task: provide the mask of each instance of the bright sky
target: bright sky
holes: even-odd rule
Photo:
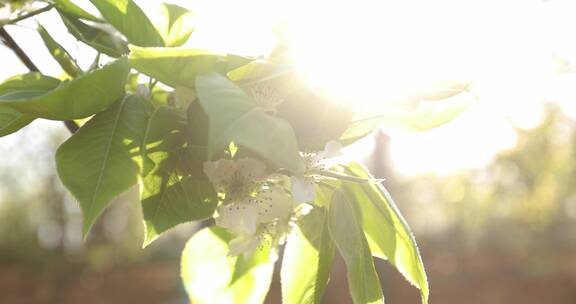
[[[379,1],[357,0],[353,1],[301,0],[284,1],[260,0],[198,0],[194,1],[167,1],[180,4],[198,12],[198,26],[188,45],[248,55],[266,54],[276,43],[275,37],[271,29],[282,21],[288,24],[286,34],[294,47],[294,58],[309,81],[334,96],[352,103],[359,112],[372,113],[390,107],[390,102],[419,87],[438,80],[463,80],[472,82],[471,90],[479,98],[465,114],[445,126],[426,132],[393,134],[392,155],[394,163],[401,173],[411,175],[427,172],[442,174],[465,168],[481,167],[487,163],[496,152],[514,145],[515,137],[511,126],[515,124],[524,127],[534,126],[539,121],[543,101],[560,101],[571,114],[576,113],[576,107],[571,102],[576,96],[576,76],[557,73],[561,61],[573,66],[576,58],[576,19],[573,15],[576,5],[575,1],[495,0]],[[38,36],[32,29],[34,22],[29,21],[22,27],[9,27],[10,31],[25,49],[33,50],[33,60],[48,74],[59,75],[59,67],[43,49]],[[95,54],[71,38],[53,14],[46,14],[37,19],[74,55],[78,57],[82,66],[88,66]],[[6,48],[0,48],[1,65],[0,79],[26,71]],[[0,154],[5,150],[10,141],[3,138],[0,142]],[[76,2],[93,12],[86,0]],[[136,1],[149,7],[149,1]],[[45,122],[30,127],[42,128]]]

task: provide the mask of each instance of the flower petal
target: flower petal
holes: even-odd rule
[[[249,180],[254,180],[263,178],[265,175],[266,165],[261,161],[251,158],[242,158],[237,161],[238,169],[240,174],[245,178]]]
[[[247,202],[236,202],[220,206],[218,210],[218,216],[216,219],[216,225],[223,227],[236,234],[255,234],[257,229],[258,221],[258,207]]]
[[[295,202],[299,204],[313,201],[315,197],[314,183],[311,178],[308,178],[304,176],[291,176],[292,188],[292,196]]]
[[[253,200],[259,211],[259,223],[267,223],[279,219],[284,219],[289,217],[292,211],[292,201],[280,187],[274,187],[261,190]]]

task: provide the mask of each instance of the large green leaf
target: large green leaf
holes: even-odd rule
[[[344,188],[349,197],[353,197],[362,214],[362,224],[373,255],[380,258],[386,259],[398,269],[408,281],[420,289],[423,303],[427,303],[429,291],[427,279],[423,264],[415,241],[409,227],[401,215],[390,195],[381,185],[375,182],[357,183],[343,182]],[[361,164],[351,163],[345,166],[347,174],[359,177],[371,179],[373,178]]]
[[[164,46],[164,42],[161,35],[139,6],[133,0],[90,0],[97,8],[105,19],[127,38],[128,42],[135,45],[144,46]]]
[[[125,59],[121,59],[100,69],[82,76],[74,80],[60,84],[60,85],[49,92],[25,89],[9,93],[0,96],[0,104],[9,105],[24,113],[47,119],[66,120],[84,118],[104,110],[121,97],[124,93],[124,87],[129,69],[128,65]]]
[[[197,304],[209,303],[230,304],[242,303],[251,304],[263,303],[271,282],[274,264],[270,259],[270,248],[256,250],[252,255],[227,256],[232,235],[221,228],[213,226],[197,232],[188,242],[182,254],[181,272],[184,285],[192,303]]]
[[[61,12],[60,16],[68,30],[74,37],[92,47],[96,50],[114,58],[120,57],[128,53],[127,43],[113,30],[105,27],[86,24],[76,16],[67,14]]]
[[[152,164],[152,168],[148,173],[144,165],[145,171],[142,181],[141,195],[144,218],[146,226],[145,246],[149,244],[161,233],[181,223],[207,218],[213,214],[217,203],[217,198],[212,186],[207,180],[197,179],[190,177],[179,177],[176,168],[179,164],[179,149],[183,142],[183,135],[181,131],[185,122],[175,110],[167,107],[159,107],[153,114],[148,123],[144,137],[144,164],[149,162]]]
[[[219,70],[226,72],[244,64],[250,60],[235,56],[224,56],[206,50],[196,49],[172,48],[142,48],[134,46],[130,46],[131,53],[129,57],[131,66],[141,72],[173,87],[181,86],[188,87],[194,87],[196,76],[210,71]]]
[[[51,37],[44,27],[39,24],[38,27],[38,31],[40,35],[43,40],[45,45],[53,57],[60,65],[65,72],[72,77],[76,77],[83,73],[82,71],[66,50]]]
[[[196,85],[198,100],[208,117],[209,123],[209,153],[214,153],[228,146],[231,141],[256,153],[277,167],[285,168],[293,172],[301,172],[303,168],[303,161],[299,153],[295,136],[290,125],[282,119],[266,114],[262,109],[257,107],[246,93],[227,78],[217,73],[211,72],[197,77]]]
[[[105,111],[97,114],[57,149],[56,158],[57,170],[61,180],[79,202],[84,216],[83,231],[85,235],[102,211],[106,208],[112,199],[136,184],[140,168],[136,160],[139,156],[143,133],[146,126],[147,117],[144,101],[136,96],[128,96]]]
[[[101,22],[103,21],[92,15],[81,8],[69,0],[53,0],[54,6],[58,11],[68,15],[73,16],[77,18],[83,19],[95,22]]]
[[[282,284],[282,295],[284,304],[318,304],[320,303],[328,281],[332,266],[334,255],[334,245],[329,235],[326,218],[326,210],[323,208],[314,208],[311,212],[298,221],[297,228],[288,238],[284,253],[281,272]]]
[[[353,204],[343,192],[336,190],[333,194],[328,209],[328,229],[332,239],[345,262],[347,270],[348,283],[353,302],[357,304],[374,303],[384,303],[384,299],[381,288],[379,279],[374,266],[368,243],[363,232],[361,219],[360,215]]]

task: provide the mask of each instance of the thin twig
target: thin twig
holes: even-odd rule
[[[4,45],[11,49],[25,66],[32,72],[41,72],[38,68],[23,50],[14,40],[6,30],[2,27],[0,27],[0,37]],[[70,120],[71,121],[64,121],[65,126],[71,133],[75,133],[79,127],[74,121]]]
[[[53,4],[50,4],[46,6],[37,10],[33,11],[30,12],[20,16],[8,21],[7,24],[13,24],[18,22],[29,18],[42,13],[48,11],[54,7]]]

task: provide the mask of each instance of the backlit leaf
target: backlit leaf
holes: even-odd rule
[[[73,16],[77,18],[83,19],[96,22],[103,22],[100,19],[92,15],[81,8],[69,0],[53,0],[54,5],[57,10],[68,15]]]
[[[0,84],[0,96],[8,96],[12,94],[24,94],[28,96],[33,96],[47,93],[48,92],[56,87],[60,84],[60,80],[47,76],[42,75],[39,73],[28,73],[11,77]],[[0,104],[0,136],[4,136],[17,131],[31,122],[37,117],[29,114],[25,114],[11,106],[4,104]]]
[[[338,190],[333,193],[331,201],[328,207],[328,228],[333,241],[346,264],[348,283],[353,302],[357,304],[372,303],[384,303],[384,299],[380,285],[380,281],[376,272],[368,243],[364,235],[360,215],[353,204],[345,194]]]
[[[133,0],[90,0],[96,7],[107,21],[126,37],[129,43],[141,46],[164,46],[164,42],[160,34],[139,6]]]
[[[189,177],[180,177],[177,173],[177,166],[180,166],[180,148],[183,143],[184,136],[181,131],[185,122],[176,110],[166,107],[159,107],[150,118],[144,137],[144,175],[142,179],[141,195],[144,218],[146,226],[145,245],[149,244],[161,233],[181,223],[208,218],[213,214],[217,203],[216,195],[210,183],[206,180]],[[148,171],[147,166],[152,166]]]
[[[228,244],[232,240],[233,236],[221,228],[213,226],[209,228],[205,228],[195,234],[188,242],[182,254],[181,273],[184,286],[189,296],[191,303],[197,304],[212,303],[226,304],[247,303],[254,304],[263,303],[271,283],[274,264],[270,259],[270,248],[258,249],[251,255],[227,256],[229,248]]]
[[[284,120],[265,113],[261,108],[257,107],[245,92],[224,76],[216,73],[209,73],[198,76],[196,86],[199,103],[208,117],[209,123],[209,153],[214,153],[227,147],[232,141],[239,146],[244,147],[259,155],[274,165],[295,172],[303,171],[303,161],[299,153],[294,133],[290,125]]]
[[[67,51],[59,44],[53,39],[43,26],[38,25],[38,31],[46,46],[50,53],[53,57],[60,65],[65,72],[72,77],[76,77],[82,74],[82,70],[78,66]]]
[[[57,171],[63,183],[79,202],[84,216],[83,231],[85,235],[101,213],[108,205],[112,199],[136,184],[140,168],[137,159],[140,155],[141,142],[147,119],[144,101],[136,96],[127,96],[122,101],[117,103],[105,111],[97,114],[58,148],[56,156]]]
[[[295,231],[290,234],[288,238],[284,253],[281,272],[282,296],[284,304],[320,304],[326,287],[332,267],[334,255],[334,245],[329,235],[326,218],[326,208],[314,208],[311,212],[299,220]]]
[[[139,71],[164,83],[173,87],[183,86],[184,87],[194,87],[196,76],[202,73],[213,71],[228,71],[249,62],[251,60],[235,56],[235,57],[220,55],[210,51],[198,49],[170,48],[142,48],[134,46],[130,46],[131,53],[129,57],[131,66]]]
[[[21,112],[43,118],[59,120],[67,120],[84,118],[104,110],[121,97],[124,93],[124,87],[129,69],[126,60],[121,59],[98,70],[83,75],[71,81],[61,83],[59,86],[50,91],[42,90],[31,90],[25,87],[0,96],[0,104],[10,105]]]
[[[118,34],[114,29],[110,27],[108,28],[102,25],[91,25],[84,22],[77,17],[68,14],[60,13],[62,19],[69,32],[77,39],[85,43],[100,52],[112,57],[116,58],[128,53],[127,43]]]
[[[375,182],[355,183],[344,183],[344,189],[357,205],[362,215],[362,224],[373,255],[380,258],[386,259],[402,273],[406,279],[421,290],[422,302],[427,304],[429,291],[426,274],[415,240],[409,227],[401,215],[390,195],[383,186]],[[373,178],[361,164],[351,163],[345,166],[347,174],[363,178]]]
[[[172,47],[180,46],[186,42],[194,30],[195,29],[194,18],[195,14],[192,12],[184,8],[177,5],[165,3],[161,3],[159,9],[162,15],[161,18],[153,19],[153,22],[163,38],[165,46]]]

